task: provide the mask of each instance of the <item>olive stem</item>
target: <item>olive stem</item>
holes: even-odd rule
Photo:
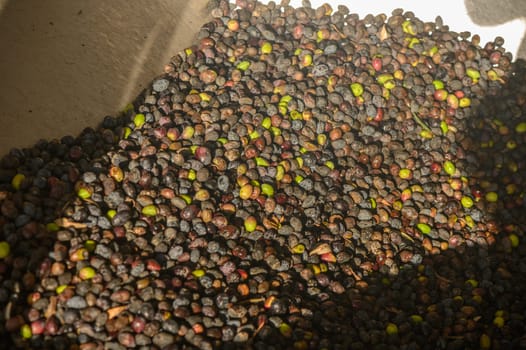
[[[412,112],[413,117],[416,122],[425,130],[427,131],[431,131],[431,129],[415,114],[417,113]]]

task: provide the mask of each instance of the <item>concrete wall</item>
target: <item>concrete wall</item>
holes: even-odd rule
[[[119,0],[106,1],[94,0],[3,0],[0,5],[0,154],[4,154],[13,146],[19,147],[30,146],[41,138],[57,138],[69,134],[77,135],[85,126],[96,126],[106,115],[113,114],[120,110],[136,96],[150,80],[163,71],[164,64],[176,53],[191,44],[197,31],[208,19],[204,1],[168,0],[137,1]]]

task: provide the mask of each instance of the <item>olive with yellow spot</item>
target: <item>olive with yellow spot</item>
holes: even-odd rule
[[[398,326],[395,324],[390,322],[390,323],[387,324],[386,329],[386,333],[389,335],[397,335],[398,333]]]
[[[257,224],[257,219],[253,216],[248,216],[244,221],[244,226],[246,231],[248,232],[252,232],[256,230]]]
[[[10,255],[10,247],[9,243],[5,241],[1,241],[0,244],[0,259],[3,259]]]

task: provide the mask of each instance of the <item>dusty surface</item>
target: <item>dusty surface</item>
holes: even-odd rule
[[[55,138],[70,134],[76,135],[86,126],[96,126],[105,115],[113,114],[121,109],[135,97],[152,78],[159,74],[172,55],[191,44],[199,27],[207,20],[206,1],[165,0],[131,3],[127,0],[101,1],[84,0],[70,1],[59,0],[41,1],[0,1],[1,14],[0,21],[0,74],[2,82],[0,86],[0,118],[2,125],[0,129],[0,154],[4,154],[12,147],[30,146],[40,138]]]
[[[209,19],[205,6],[208,1],[164,0],[154,0],[146,2],[87,0],[68,1],[64,0],[0,0],[0,110],[0,155],[8,152],[10,148],[31,146],[40,138],[58,138],[68,134],[77,135],[85,126],[96,126],[106,115],[115,114],[136,96],[149,81],[159,74],[170,57],[192,43],[199,27]],[[465,0],[465,6],[473,22],[482,25],[498,25],[518,18],[525,19],[526,11],[523,0],[503,1],[496,12],[489,0]],[[405,0],[396,3],[398,7],[411,8],[422,2]],[[452,0],[446,0],[435,6],[450,7]],[[519,54],[525,57],[526,53],[523,45]],[[347,3],[342,0],[335,0],[330,3]],[[444,13],[441,9],[437,7],[436,14]],[[459,23],[467,23],[465,19],[459,18]],[[522,37],[522,31],[518,29],[517,36]],[[312,0],[313,7],[317,0]]]

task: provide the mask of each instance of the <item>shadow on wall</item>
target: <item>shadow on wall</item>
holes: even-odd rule
[[[526,2],[522,0],[508,0],[496,2],[492,0],[464,0],[468,14],[475,24],[483,26],[491,26],[500,25],[516,19],[526,19]],[[517,51],[517,57],[526,57],[526,37],[524,32],[521,43]]]
[[[81,0],[74,2],[51,0],[45,3],[37,1],[16,1],[0,0],[0,76],[2,80],[0,87],[0,119],[3,124],[0,130],[0,153],[5,154],[13,147],[28,147],[40,139],[60,138],[65,135],[77,135],[85,127],[98,125],[105,115],[112,115],[118,112],[136,97],[151,79],[163,72],[163,67],[173,55],[191,44],[199,27],[207,20],[205,2],[157,0],[144,4],[118,0],[111,2]]]
[[[7,5],[8,1],[9,0],[0,0],[0,16],[4,8]]]

